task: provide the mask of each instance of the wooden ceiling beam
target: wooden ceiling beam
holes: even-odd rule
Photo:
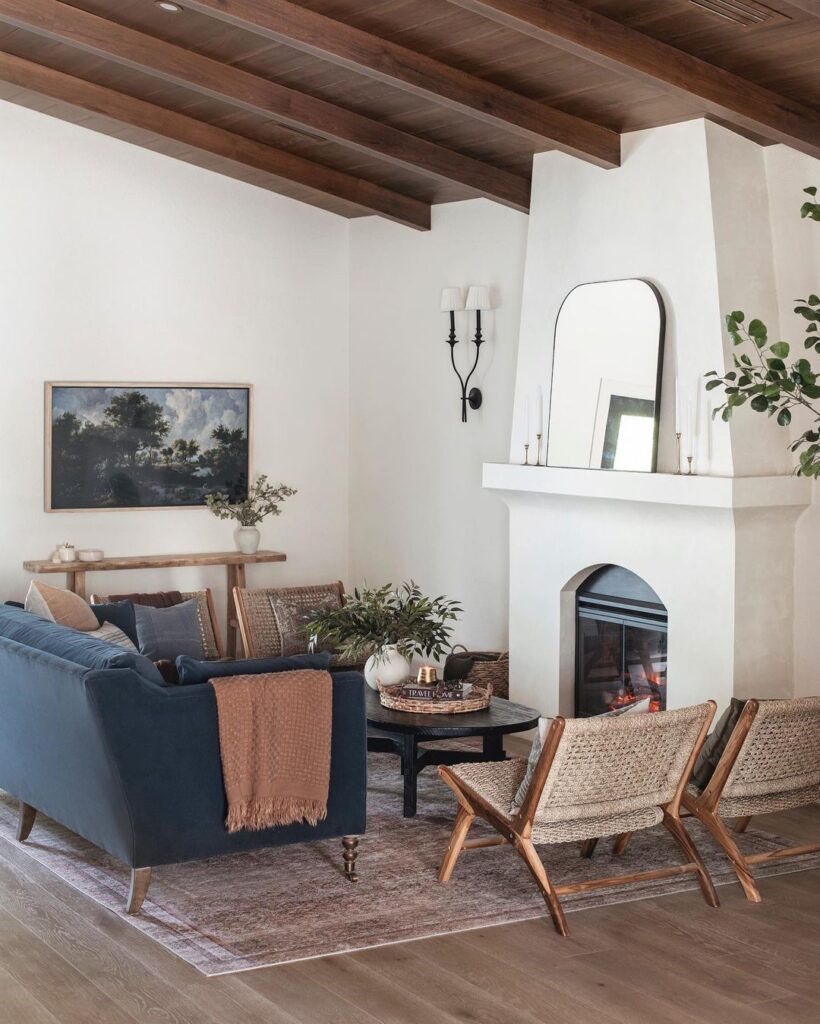
[[[757,85],[735,74],[568,0],[448,0],[452,3],[529,37],[584,58],[619,74],[649,81],[676,95],[699,102],[705,110],[727,123],[816,157],[820,156],[820,111]]]
[[[530,180],[294,89],[289,88],[55,0],[0,0],[0,21],[10,24],[174,83],[245,110],[273,118],[287,126],[311,130],[323,138],[433,178],[466,186],[478,194],[525,212],[529,209]]]
[[[30,91],[180,143],[198,151],[215,155],[246,167],[262,171],[279,179],[342,201],[362,213],[377,214],[404,225],[424,230],[430,228],[430,208],[428,204],[365,180],[247,138],[167,109],[7,53],[0,51],[0,80]]]
[[[604,167],[618,166],[620,161],[620,138],[617,132],[533,100],[421,53],[305,8],[288,0],[185,0],[184,7],[310,54],[328,62],[351,69],[525,138],[541,148],[556,148]]]

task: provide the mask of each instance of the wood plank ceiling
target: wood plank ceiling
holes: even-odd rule
[[[181,10],[170,14],[150,0],[0,0],[0,96],[351,217],[376,213],[417,228],[428,227],[431,204],[481,196],[526,210],[532,154],[557,148],[603,167],[618,166],[621,133],[706,115],[763,144],[783,142],[820,157],[820,0],[572,0],[221,0],[180,0]]]

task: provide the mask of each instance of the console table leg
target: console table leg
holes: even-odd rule
[[[86,571],[68,571],[66,575],[67,590],[76,594],[84,599],[86,598]]]
[[[245,566],[228,564],[226,568],[227,572],[227,626],[226,655],[230,658],[236,658],[238,649],[238,613],[235,605],[233,592],[234,588],[246,589],[246,581]]]
[[[402,761],[403,773],[403,817],[412,817],[416,815],[417,805],[417,748],[416,737],[412,735],[405,735],[403,745]]]

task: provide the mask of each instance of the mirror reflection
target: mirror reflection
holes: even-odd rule
[[[665,316],[659,292],[646,281],[633,279],[579,285],[567,295],[560,310],[556,325],[548,432],[547,466],[654,472],[656,465],[660,386]]]

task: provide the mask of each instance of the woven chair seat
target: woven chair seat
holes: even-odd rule
[[[661,809],[654,806],[624,813],[596,815],[573,820],[545,821],[537,817],[533,823],[532,838],[537,845],[580,841],[585,839],[616,835],[628,831],[636,831],[656,825],[664,818]],[[505,820],[512,821],[510,810],[512,800],[526,774],[527,761],[520,759],[512,759],[504,762],[482,762],[453,765],[451,771],[465,787],[483,798]]]
[[[511,820],[510,807],[513,799],[526,774],[527,764],[526,759],[514,758],[505,761],[460,763],[450,767],[451,773],[468,789],[482,797],[504,819]]]

